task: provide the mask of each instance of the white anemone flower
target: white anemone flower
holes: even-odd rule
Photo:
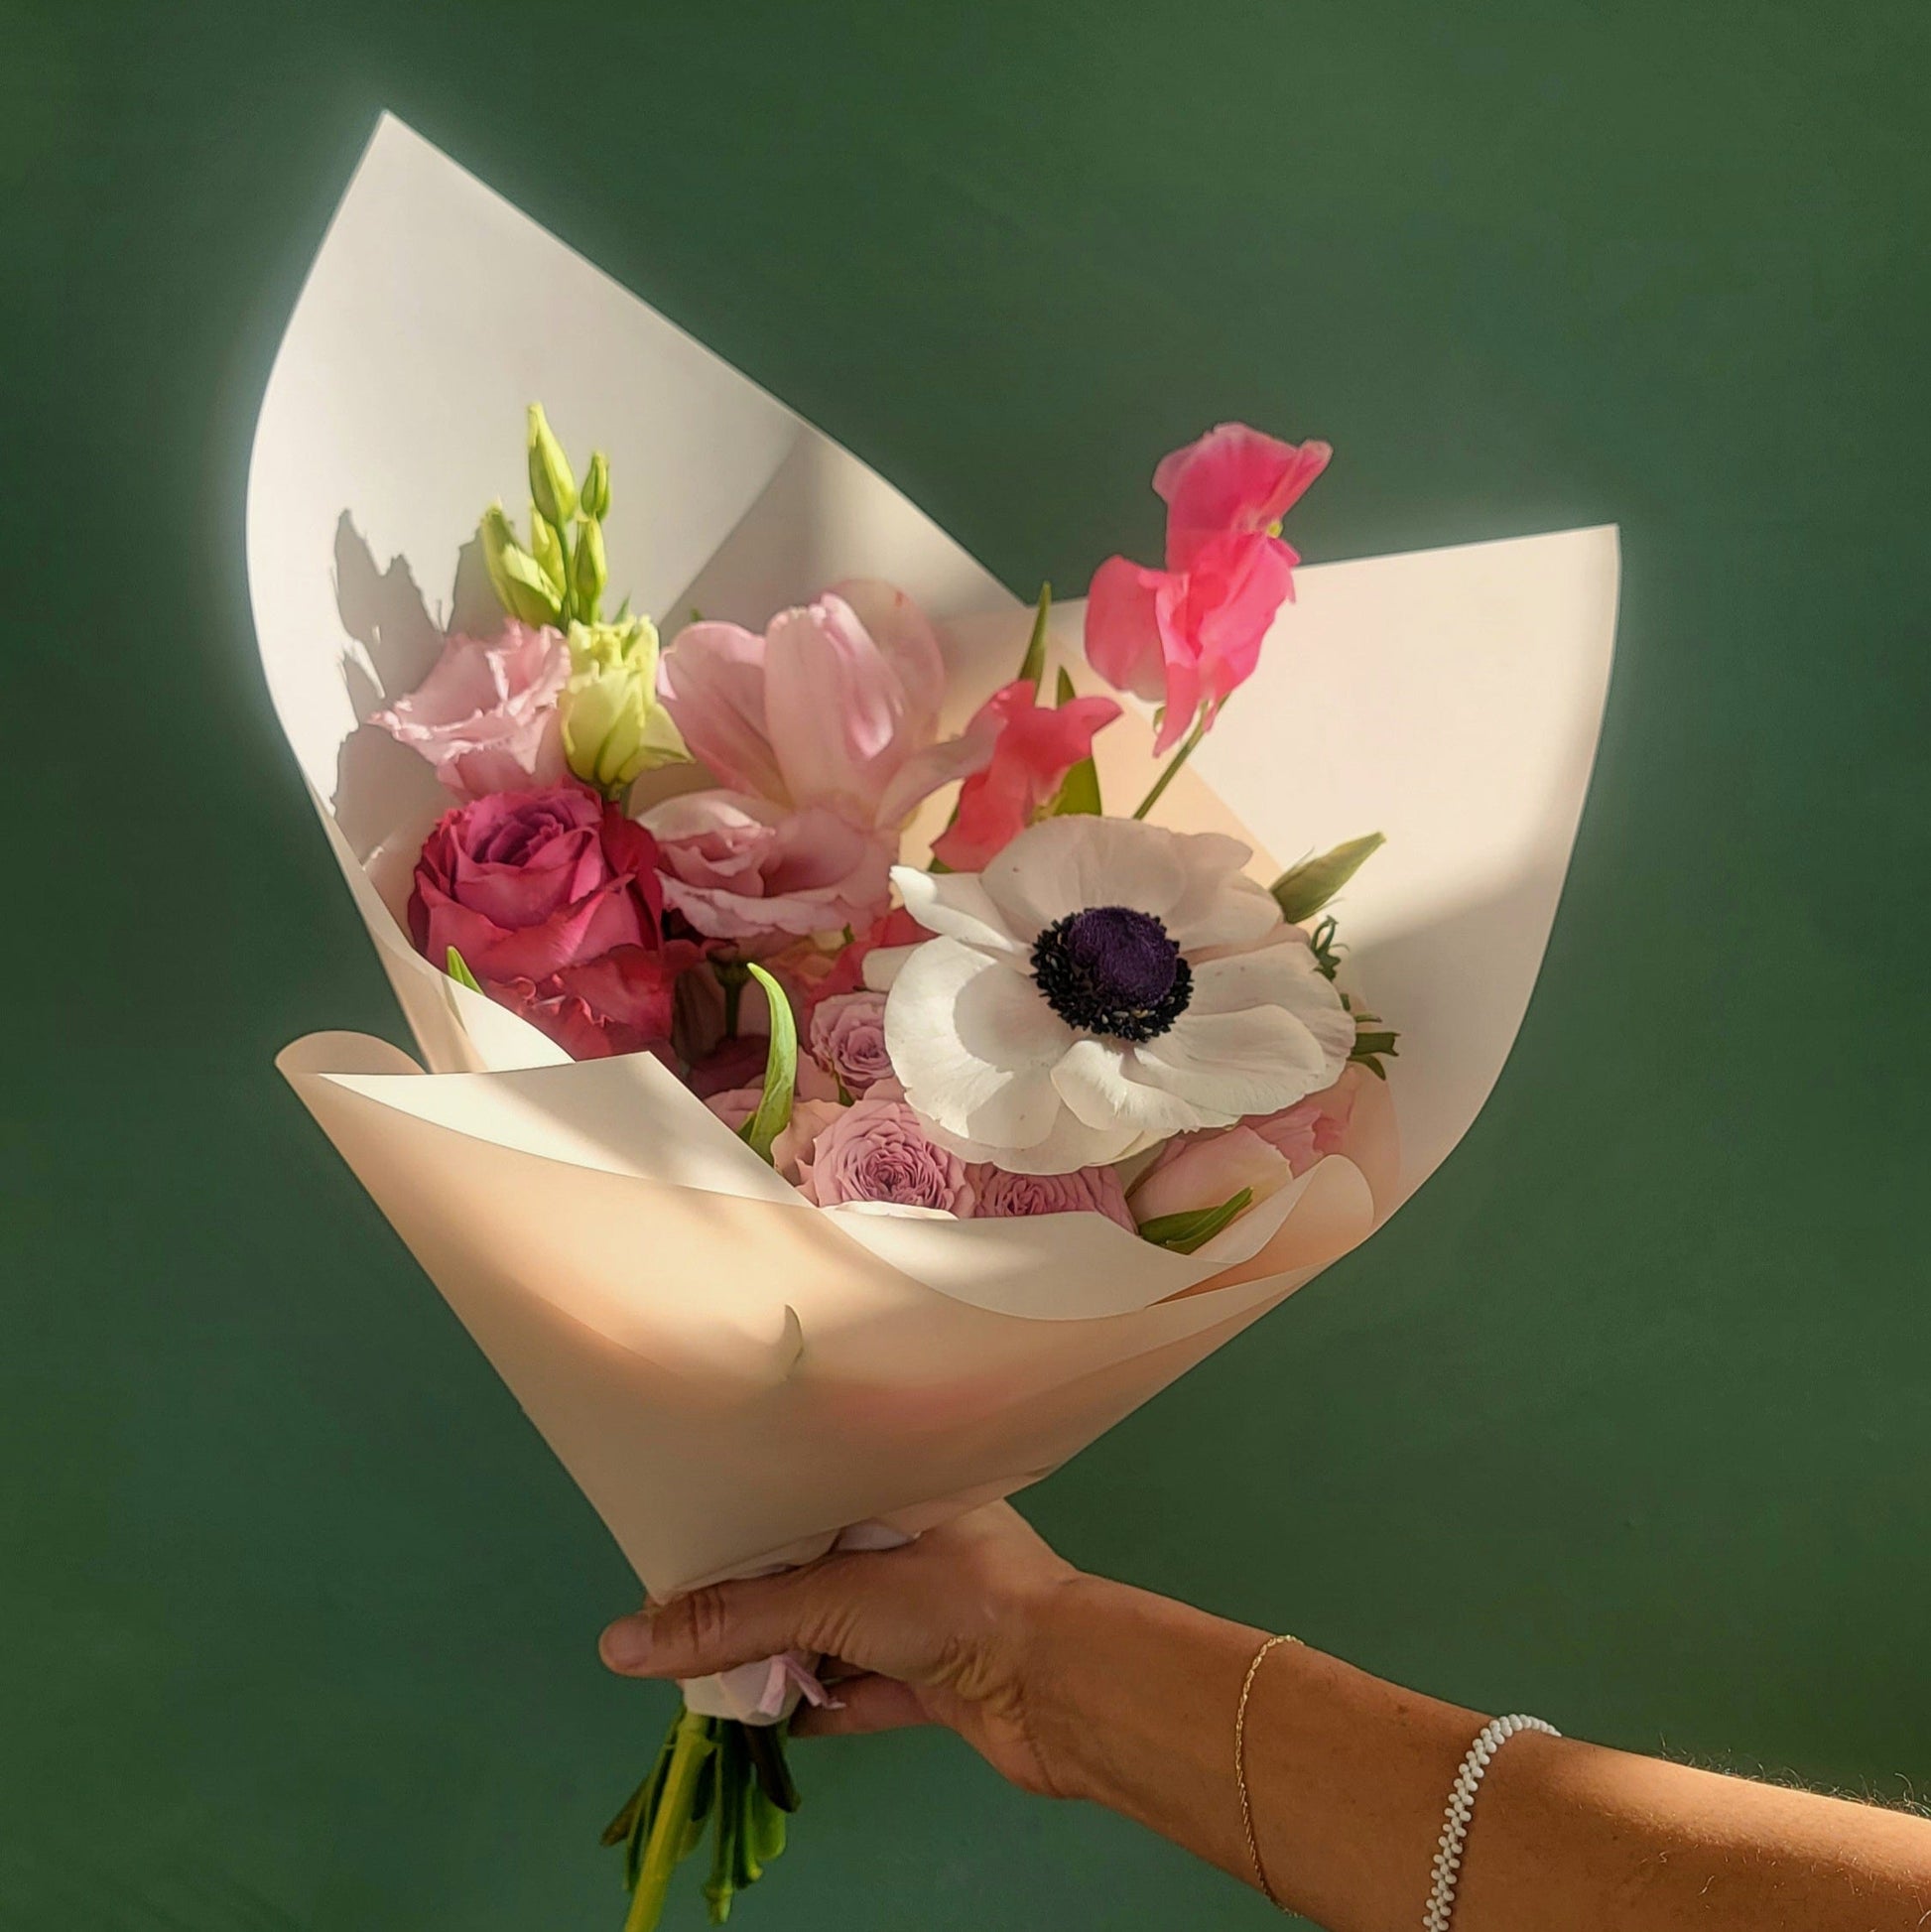
[[[890,977],[884,1032],[892,1066],[933,1138],[960,1155],[1023,1174],[1052,1174],[1116,1161],[1182,1132],[1282,1109],[1337,1081],[1354,1044],[1354,1024],[1297,929],[1288,927],[1270,893],[1242,873],[1250,848],[1222,834],[1185,835],[1133,820],[1065,815],[1024,830],[979,874],[933,874],[902,866],[892,872],[909,912],[938,937],[875,963],[874,983]]]

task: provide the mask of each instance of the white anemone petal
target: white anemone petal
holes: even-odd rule
[[[1022,940],[1008,928],[999,910],[988,895],[978,875],[966,873],[936,874],[906,865],[893,866],[891,875],[908,913],[930,931],[952,937],[982,950],[1023,958],[1028,952],[1030,937]]]
[[[1090,1127],[1102,1128],[1111,1125],[1133,1129],[1137,1135],[1162,1138],[1203,1125],[1227,1125],[1234,1114],[1206,1114],[1185,1095],[1134,1079],[1132,1069],[1133,1050],[1112,1042],[1085,1036],[1077,1041],[1053,1071],[1053,1083],[1069,1108]]]
[[[917,947],[897,973],[888,996],[885,1019],[886,1049],[911,1105],[950,1132],[1012,1147],[1034,1144],[1045,1138],[1061,1108],[1049,1073],[1075,1037],[1026,977],[984,953],[948,936]]]
[[[1324,1045],[1301,1018],[1279,1006],[1266,1005],[1226,1013],[1184,1013],[1164,1035],[1134,1049],[1125,1066],[1126,1078],[1155,1087],[1223,1124],[1245,1115],[1275,1112],[1328,1086],[1337,1078]]]
[[[1220,841],[1242,855],[1236,865],[1217,875],[1197,874],[1190,878],[1187,892],[1166,918],[1169,935],[1185,954],[1220,947],[1256,945],[1286,922],[1270,891],[1237,869],[1245,860],[1247,848],[1231,838]]]
[[[1005,928],[1029,944],[1043,928],[1072,913],[1102,906],[1126,906],[1163,918],[1185,897],[1189,881],[1185,836],[1136,821],[1070,815],[1049,819],[1020,833],[989,862],[979,877]]]
[[[1152,1146],[1152,1139],[1116,1123],[1099,1128],[1090,1127],[1068,1108],[1061,1106],[1049,1135],[1026,1147],[1010,1147],[949,1133],[929,1118],[924,1122],[932,1139],[966,1160],[990,1162],[1011,1173],[1045,1175],[1072,1172],[1088,1166],[1109,1165]]]

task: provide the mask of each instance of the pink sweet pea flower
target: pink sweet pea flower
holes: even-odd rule
[[[533,628],[511,619],[496,639],[480,640],[457,634],[449,638],[436,665],[416,690],[368,719],[431,762],[441,781],[463,801],[508,791],[526,791],[559,783],[568,777],[557,703],[572,672],[568,646],[558,630]]]
[[[1277,534],[1279,517],[1324,468],[1331,452],[1325,444],[1288,445],[1238,425],[1223,425],[1160,463],[1154,487],[1170,503],[1165,568],[1158,571],[1116,556],[1102,564],[1092,581],[1086,623],[1088,660],[1109,683],[1163,708],[1155,749],[1162,754],[1184,736],[1205,709],[1206,722],[1256,667],[1261,646],[1281,605],[1292,596],[1292,573],[1299,557]]]
[[[1190,729],[1204,705],[1216,709],[1255,669],[1262,644],[1281,604],[1290,597],[1293,554],[1283,543],[1265,536],[1237,534],[1219,536],[1197,554],[1193,569],[1183,573],[1154,571],[1118,556],[1103,563],[1093,580],[1086,620],[1086,647],[1090,662],[1110,684],[1163,707],[1154,751],[1164,753]]]
[[[1091,755],[1094,734],[1121,714],[1119,706],[1104,697],[1075,697],[1055,708],[1038,706],[1032,680],[1018,680],[993,694],[974,715],[966,734],[991,737],[990,762],[963,782],[954,822],[934,843],[934,855],[955,871],[979,871],[1052,801],[1072,768]]]
[[[1241,424],[1223,424],[1163,458],[1154,472],[1153,489],[1168,505],[1166,560],[1168,571],[1188,571],[1203,548],[1219,535],[1229,533],[1278,535],[1279,521],[1329,464],[1332,447],[1317,440],[1294,446]]]

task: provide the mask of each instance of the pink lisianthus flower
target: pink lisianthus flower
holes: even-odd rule
[[[990,1164],[979,1164],[969,1170],[976,1195],[975,1218],[1013,1218],[1052,1214],[1088,1212],[1103,1215],[1131,1233],[1137,1229],[1116,1170],[1098,1165],[1054,1175],[1014,1174]]]
[[[479,640],[462,635],[450,636],[438,661],[418,689],[368,719],[431,762],[442,782],[462,800],[553,785],[569,777],[557,704],[572,672],[568,646],[560,632],[510,620],[496,639]]]
[[[808,1025],[808,1044],[813,1061],[855,1098],[879,1082],[893,1077],[884,1037],[885,994],[863,989],[821,998],[812,1008]]]
[[[1333,455],[1330,445],[1315,440],[1294,446],[1241,424],[1223,424],[1161,460],[1154,473],[1153,489],[1168,506],[1166,564],[1168,571],[1189,571],[1204,548],[1221,534],[1262,534],[1277,538],[1279,522],[1324,470]],[[1291,563],[1300,561],[1289,549]]]
[[[966,1162],[930,1141],[897,1082],[881,1081],[849,1108],[840,1108],[817,1136],[800,1164],[799,1184],[806,1197],[822,1208],[859,1202],[877,1202],[944,1212],[965,1220],[974,1213],[975,1191]]]
[[[1333,1087],[1274,1114],[1250,1116],[1230,1127],[1186,1133],[1169,1141],[1133,1187],[1130,1206],[1136,1223],[1215,1208],[1245,1188],[1251,1190],[1254,1207],[1342,1147],[1352,1111],[1357,1070],[1349,1067]]]
[[[993,748],[986,766],[964,780],[954,821],[933,845],[934,855],[955,871],[978,871],[1051,803],[1071,770],[1091,755],[1094,736],[1120,715],[1119,706],[1104,697],[1075,697],[1056,708],[1039,706],[1032,680],[1018,680],[993,694],[976,712],[966,735],[989,734]]]
[[[788,809],[756,796],[711,790],[673,797],[648,814],[644,822],[659,846],[665,900],[708,938],[738,942],[754,953],[778,936],[794,937],[869,923],[885,906],[896,842],[823,806]]]
[[[760,636],[733,624],[700,621],[680,632],[661,662],[661,698],[690,750],[723,788],[669,801],[645,820],[666,847],[667,898],[701,933],[734,940],[868,924],[887,904],[886,868],[896,856],[899,830],[929,793],[981,767],[992,753],[990,732],[937,741],[946,675],[936,636],[912,600],[883,583],[850,580],[809,604],[780,612]],[[798,875],[801,866],[811,882],[795,887],[772,878],[773,867]]]
[[[1162,708],[1155,752],[1168,751],[1205,711],[1207,720],[1257,666],[1260,648],[1282,603],[1290,599],[1297,553],[1277,535],[1279,517],[1325,467],[1330,451],[1325,444],[1290,446],[1239,425],[1224,425],[1161,461],[1154,484],[1169,506],[1165,569],[1155,570],[1116,556],[1101,564],[1092,582],[1086,622],[1088,660],[1106,681]]]

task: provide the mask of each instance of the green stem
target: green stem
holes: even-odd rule
[[[686,1710],[680,1714],[675,1731],[671,1759],[624,1925],[624,1932],[651,1932],[659,1922],[673,1872],[684,1849],[684,1842],[702,1768],[713,1749],[711,1721]]]
[[[726,1038],[737,1038],[741,1003],[744,989],[750,977],[748,967],[740,962],[723,961],[714,963],[714,972],[723,991],[724,1005],[724,1030]]]
[[[1145,819],[1204,737],[1208,726],[1209,714],[1204,708],[1192,728],[1132,815],[1135,820]]]

